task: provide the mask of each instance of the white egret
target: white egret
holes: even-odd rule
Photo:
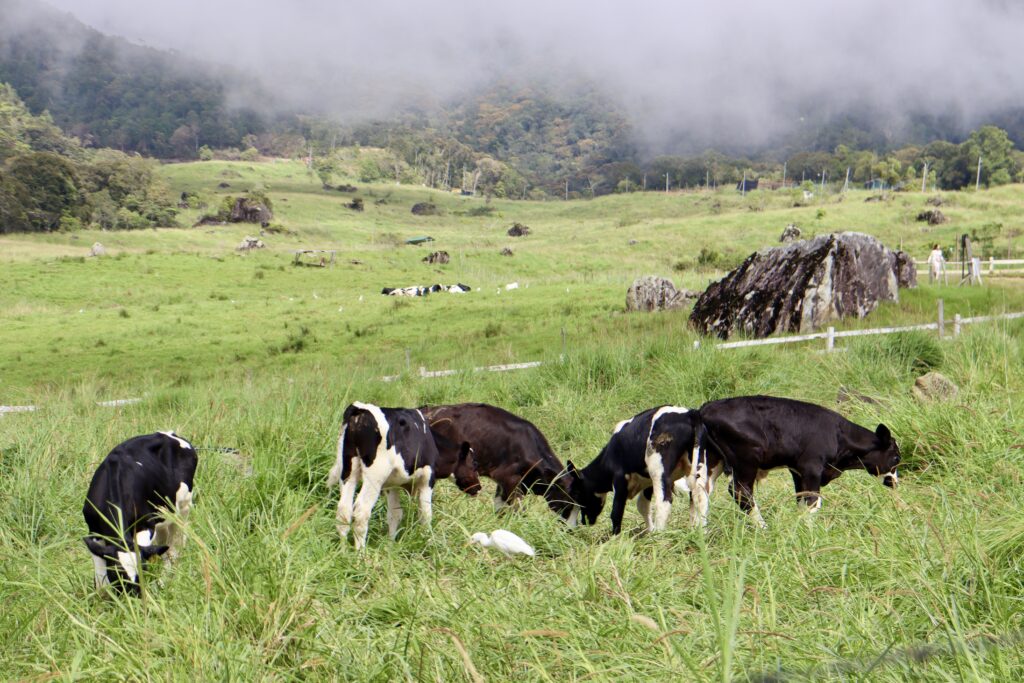
[[[494,547],[509,557],[518,554],[532,556],[536,555],[534,549],[522,539],[510,531],[499,529],[489,535],[482,532],[475,533],[471,536],[470,543],[475,543],[487,548]]]

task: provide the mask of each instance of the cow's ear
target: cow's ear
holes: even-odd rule
[[[141,554],[142,552],[142,559],[147,559],[152,557],[155,555],[162,555],[170,549],[170,546],[139,546],[138,549]]]
[[[83,538],[83,540],[88,549],[94,556],[101,557],[112,557],[116,556],[116,549],[112,546],[94,537],[88,536]]]
[[[889,428],[883,424],[879,424],[876,429],[875,433],[880,445],[882,449],[888,448],[891,442],[891,434]]]

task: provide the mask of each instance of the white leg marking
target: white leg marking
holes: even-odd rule
[[[689,493],[691,490],[689,482],[689,477],[682,477],[674,481],[673,485],[674,491],[677,495],[681,495],[685,493]]]
[[[416,482],[414,486],[418,488],[418,498],[420,522],[425,526],[429,528],[432,520],[432,488],[430,481],[432,474],[432,469],[427,466],[419,469],[414,475]]]
[[[397,536],[399,526],[403,516],[403,511],[400,498],[400,490],[393,488],[387,490],[388,518],[389,536],[393,541]]]
[[[496,493],[494,499],[493,498],[494,510],[495,512],[499,512],[510,505],[502,499],[499,493]]]
[[[644,519],[648,531],[653,531],[653,519],[651,515],[651,507],[650,502],[641,490],[636,499],[637,510]]]
[[[814,503],[808,506],[808,512],[811,514],[817,513],[821,509],[822,505],[822,500],[820,496],[818,496]]]
[[[353,531],[356,550],[365,548],[370,514],[380,494],[382,484],[375,478],[366,477],[356,499],[353,512]]]
[[[107,572],[107,565],[105,559],[90,553],[94,566],[94,584],[98,590],[109,583]]]
[[[336,517],[336,527],[342,541],[346,540],[352,524],[353,512],[353,506],[357,485],[361,475],[362,463],[357,457],[352,459],[349,477],[340,485],[340,495]]]
[[[762,516],[756,503],[754,503],[749,513],[749,515],[754,521],[761,529],[767,529],[767,525]]]

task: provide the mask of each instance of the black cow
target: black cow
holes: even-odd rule
[[[459,488],[474,496],[481,486],[475,470],[472,451],[468,442],[456,443],[431,431],[422,413],[417,409],[385,408],[356,401],[345,409],[337,450],[337,460],[328,477],[328,486],[340,483],[340,498],[337,510],[337,529],[343,541],[353,526],[356,549],[365,547],[369,516],[382,490],[387,491],[389,533],[392,539],[396,537],[403,513],[398,488],[403,488],[418,499],[420,521],[429,527],[432,515],[432,491],[435,481],[454,475]],[[357,499],[354,492],[361,481],[362,485]]]
[[[614,535],[619,533],[627,500],[641,494],[636,504],[650,531],[665,529],[670,512],[675,480],[688,479],[686,489],[694,491],[696,474],[692,465],[699,422],[698,411],[676,406],[661,406],[646,410],[618,424],[608,442],[594,461],[580,471],[579,497],[597,501],[596,506],[584,507],[584,523],[593,524],[600,513],[607,493],[613,491],[611,518]],[[691,492],[691,521],[698,521],[694,514],[694,498]]]
[[[791,472],[798,501],[803,501],[813,512],[821,508],[820,488],[847,470],[862,468],[877,476],[888,486],[895,486],[898,480],[899,449],[886,426],[880,423],[874,432],[854,424],[833,411],[802,401],[766,396],[749,396],[708,402],[700,409],[702,429],[699,437],[702,457],[707,453],[710,460],[720,457],[733,477],[730,489],[737,503],[763,527],[764,522],[753,499],[753,485],[773,468],[786,467]]]
[[[573,496],[572,490],[578,489],[578,476],[571,463],[565,469],[544,436],[534,424],[499,407],[480,403],[465,403],[421,408],[433,430],[456,442],[467,442],[472,445],[478,473],[493,479],[497,485],[494,502],[496,511],[515,504],[525,491],[544,496],[551,510],[563,517],[571,527],[576,525],[580,508],[589,502]],[[598,501],[589,500],[591,506]]]
[[[171,432],[159,432],[130,439],[115,447],[96,469],[82,510],[90,534],[83,539],[93,558],[97,589],[108,583],[119,590],[138,595],[141,591],[139,580],[139,556],[144,559],[170,551],[172,560],[185,540],[178,525],[164,517],[164,508],[173,509],[181,520],[186,519],[191,509],[193,480],[198,461],[196,450],[189,442]]]

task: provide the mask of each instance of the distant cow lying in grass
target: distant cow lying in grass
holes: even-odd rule
[[[173,559],[183,541],[182,531],[175,523],[164,518],[164,508],[173,509],[182,520],[187,518],[191,506],[193,481],[198,460],[196,451],[189,442],[171,432],[161,432],[130,439],[116,446],[105,458],[94,473],[82,512],[90,533],[83,539],[92,556],[97,589],[110,583],[117,591],[140,595],[140,561],[169,551]]]
[[[579,497],[590,500],[597,499],[597,505],[583,508],[584,521],[592,525],[600,513],[607,493],[613,492],[611,516],[613,534],[619,534],[627,500],[637,496],[637,508],[646,521],[649,532],[665,529],[671,509],[675,479],[688,478],[688,488],[692,491],[696,488],[692,464],[699,419],[697,411],[677,406],[662,406],[649,409],[617,425],[610,439],[595,460],[580,471]],[[691,521],[696,522],[693,505],[694,500],[691,492]]]
[[[499,407],[480,403],[466,403],[421,408],[433,430],[458,443],[468,442],[472,447],[478,473],[494,480],[498,484],[494,501],[497,510],[513,505],[524,492],[542,495],[546,500],[550,509],[561,516],[571,527],[576,525],[580,508],[587,502],[574,497],[573,491],[578,488],[578,478],[573,468],[564,468],[539,429],[530,422]]]
[[[447,285],[437,284],[429,286],[415,286],[400,288],[392,288],[386,287],[381,290],[382,295],[397,296],[408,296],[412,297],[421,296],[426,296],[432,293],[445,292],[456,294],[469,292],[472,289],[467,285],[459,283],[452,285]]]
[[[797,498],[815,512],[821,507],[820,488],[847,470],[863,469],[880,478],[886,486],[893,487],[897,484],[900,452],[887,427],[880,423],[874,432],[853,423],[832,411],[817,405],[789,399],[764,396],[752,396],[726,399],[706,403],[700,410],[702,429],[700,436],[701,458],[707,457],[713,464],[720,457],[733,478],[730,489],[737,503],[761,526],[766,526],[753,497],[753,485],[773,468],[786,467],[791,471]]]
[[[398,489],[403,488],[418,499],[420,522],[429,527],[432,515],[432,492],[435,481],[454,475],[460,489],[474,496],[480,487],[469,443],[458,444],[432,432],[419,409],[385,408],[370,404],[355,402],[346,408],[338,443],[336,462],[329,475],[328,486],[340,483],[340,498],[337,511],[337,529],[343,541],[352,527],[356,549],[365,547],[370,514],[382,490],[387,492],[389,534],[392,539],[396,537],[403,512]],[[361,481],[362,485],[356,498],[356,487]]]

